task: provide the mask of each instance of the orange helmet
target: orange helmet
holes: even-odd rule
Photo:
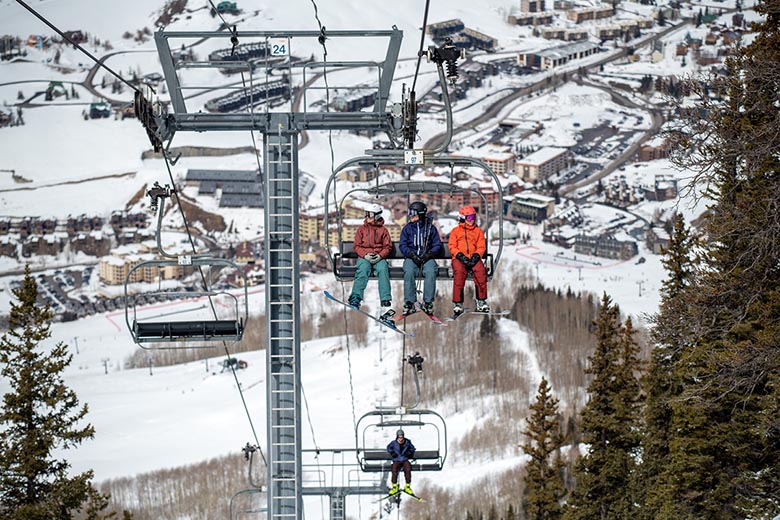
[[[471,206],[463,206],[459,212],[459,221],[463,222],[466,221],[473,223],[476,219],[476,210]]]

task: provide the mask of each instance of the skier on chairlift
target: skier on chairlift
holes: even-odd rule
[[[380,302],[383,309],[382,319],[392,317],[387,313],[392,312],[391,289],[388,264],[386,258],[392,253],[392,242],[382,216],[383,208],[378,204],[370,204],[365,212],[365,219],[362,225],[357,230],[354,241],[354,250],[358,256],[354,281],[348,303],[355,308],[360,307],[370,274],[374,272],[378,279]]]
[[[399,471],[403,469],[405,481],[404,493],[415,496],[411,488],[411,466],[410,459],[414,458],[416,449],[410,440],[405,438],[404,430],[400,429],[396,433],[396,438],[387,445],[387,452],[392,456],[391,477],[391,481],[392,485],[388,495],[394,495],[399,493],[398,476]]]
[[[437,228],[433,224],[432,219],[427,218],[427,207],[422,201],[414,201],[408,208],[409,221],[402,230],[399,245],[399,249],[405,258],[403,266],[404,278],[404,297],[403,314],[408,315],[416,311],[415,304],[417,300],[416,277],[420,271],[424,277],[422,310],[428,314],[433,314],[433,303],[435,292],[437,264],[434,259],[443,249]]]
[[[448,244],[452,257],[453,281],[453,314],[457,316],[463,313],[464,288],[468,272],[472,273],[476,289],[476,312],[489,313],[490,309],[487,299],[487,274],[485,266],[482,261],[486,252],[486,242],[483,232],[476,224],[476,210],[471,206],[463,206],[459,212],[459,224],[450,234]]]

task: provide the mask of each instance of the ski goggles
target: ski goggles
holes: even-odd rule
[[[425,215],[426,212],[415,210],[417,209],[410,209],[412,208],[408,209],[408,216],[410,217],[417,216],[421,216]]]
[[[458,218],[462,221],[474,222],[476,219],[476,214],[468,214],[470,215],[461,216]]]
[[[375,218],[381,215],[381,212],[374,212],[366,211],[365,214],[365,218]]]

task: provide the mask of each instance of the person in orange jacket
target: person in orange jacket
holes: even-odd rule
[[[477,295],[476,312],[489,313],[490,308],[487,302],[487,273],[483,261],[486,251],[486,240],[483,232],[476,224],[476,210],[471,206],[463,206],[459,212],[459,224],[450,234],[448,245],[452,257],[453,279],[453,310],[455,317],[463,312],[464,288],[466,279],[469,272],[473,275]]]

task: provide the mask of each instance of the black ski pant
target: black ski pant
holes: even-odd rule
[[[406,485],[411,483],[411,464],[408,460],[401,462],[397,461],[393,461],[391,468],[391,483],[396,484],[398,480],[398,474],[400,469],[403,468],[404,476]]]

